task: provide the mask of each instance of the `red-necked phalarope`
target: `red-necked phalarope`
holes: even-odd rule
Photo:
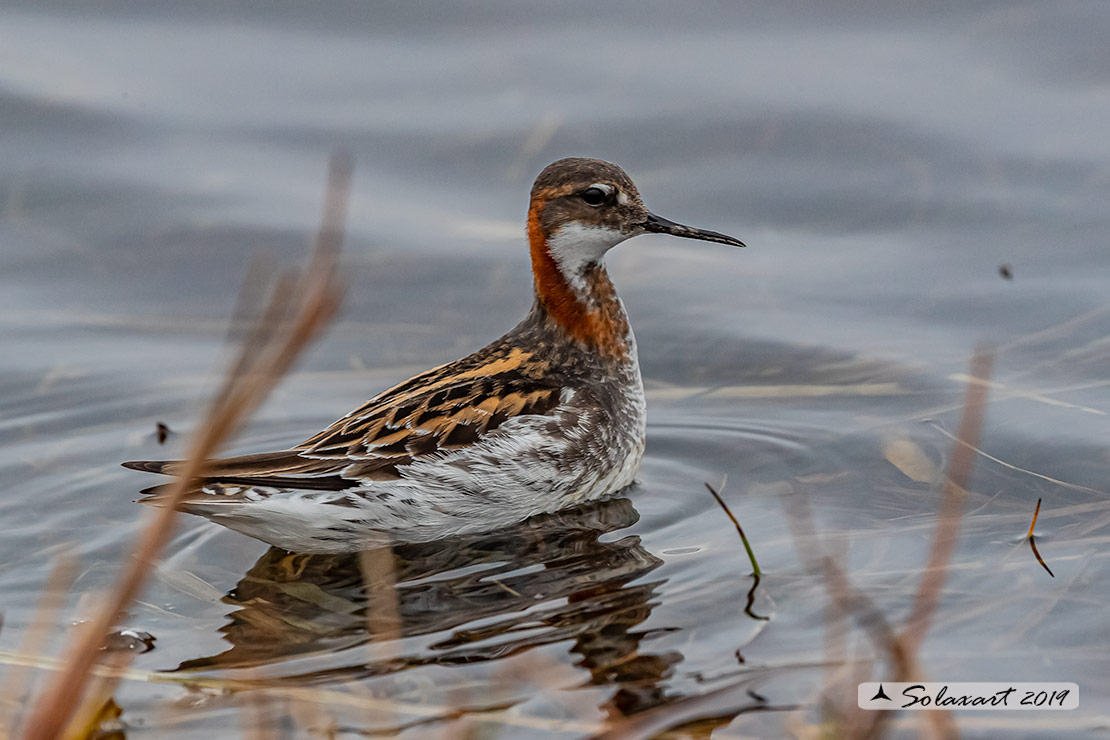
[[[532,189],[527,225],[534,279],[534,306],[526,318],[504,336],[465,358],[431,369],[383,392],[293,449],[213,461],[208,481],[185,499],[180,508],[281,548],[303,552],[348,552],[392,542],[430,541],[450,535],[481,532],[615,493],[632,483],[645,446],[646,408],[635,340],[622,304],[601,261],[608,249],[625,240],[644,233],[662,233],[742,247],[742,242],[731,237],[674,223],[648,212],[628,175],[614,164],[595,159],[572,158],[556,161],[541,172]],[[172,474],[172,461],[126,462],[127,468]]]

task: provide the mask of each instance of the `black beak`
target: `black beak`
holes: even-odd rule
[[[732,237],[719,233],[695,228],[676,223],[649,213],[643,225],[644,230],[650,233],[659,233],[720,243],[738,247],[746,247],[744,243]]]

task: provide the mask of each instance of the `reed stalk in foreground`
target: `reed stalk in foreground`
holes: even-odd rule
[[[77,562],[70,549],[70,545],[66,545],[64,550],[54,560],[54,564],[47,578],[38,606],[18,651],[24,655],[34,655],[43,652],[52,629],[57,622],[65,603],[66,595],[75,578]],[[0,701],[17,709],[8,712],[6,706],[0,705],[0,737],[4,737],[3,728],[10,728],[18,725],[24,708],[21,700],[25,699],[29,682],[27,678],[28,668],[21,666],[9,666],[0,685]]]
[[[917,656],[937,607],[963,516],[963,504],[973,468],[986,406],[993,356],[988,350],[977,350],[973,357],[957,439],[941,495],[940,511],[930,552],[909,617],[901,630],[897,630],[872,600],[855,588],[839,564],[818,544],[808,502],[793,496],[787,499],[788,521],[801,557],[809,569],[824,576],[834,614],[853,618],[860,625],[879,651],[885,654],[894,672],[893,681],[922,680]],[[720,690],[679,700],[614,723],[604,732],[591,736],[591,740],[647,740],[692,720],[740,714],[744,712],[791,709],[751,702],[747,679]],[[877,740],[884,735],[891,712],[854,710],[843,715],[835,729],[837,738]],[[959,734],[948,712],[930,711],[919,717],[921,737],[936,740],[954,740]],[[749,547],[740,525],[713,487],[706,484],[741,534],[745,547]],[[753,568],[757,568],[752,551],[748,548]]]
[[[335,269],[345,221],[351,171],[349,159],[337,156],[332,158],[323,218],[311,263],[302,276],[287,277],[277,283],[263,316],[248,335],[223,384],[190,442],[187,456],[168,492],[163,506],[143,530],[112,592],[101,601],[91,622],[75,634],[65,654],[63,669],[54,675],[40,695],[35,698],[22,735],[25,740],[55,740],[67,730],[80,732],[92,718],[75,715],[79,707],[96,712],[103,703],[86,694],[93,668],[99,663],[100,647],[112,627],[124,618],[130,605],[141,590],[159,552],[172,534],[177,505],[204,475],[206,464],[259,406],[313,338],[327,325],[339,306],[342,292]],[[99,693],[112,690],[113,685],[99,685]]]
[[[908,616],[902,628],[897,630],[872,600],[855,588],[841,566],[818,543],[808,502],[800,497],[788,497],[786,511],[800,557],[811,571],[824,575],[832,612],[854,620],[881,655],[885,655],[893,675],[890,680],[898,682],[924,680],[918,658],[942,592],[950,561],[955,549],[963,516],[963,505],[973,469],[987,403],[993,355],[989,350],[977,349],[972,358],[970,375],[965,395],[962,414],[940,499],[940,509],[929,554]],[[874,740],[883,737],[892,712],[857,710],[853,691],[849,708],[834,724],[836,737]],[[921,737],[950,740],[960,736],[949,712],[929,711],[917,716]]]
[[[963,411],[957,433],[958,442],[953,449],[943,490],[940,513],[928,561],[918,588],[913,607],[900,636],[912,653],[916,653],[925,638],[947,576],[948,565],[954,552],[963,515],[964,500],[974,466],[985,413],[994,354],[978,348],[972,358],[970,377],[966,391]]]

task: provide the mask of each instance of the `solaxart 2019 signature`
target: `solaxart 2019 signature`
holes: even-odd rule
[[[986,682],[869,682],[858,685],[858,706],[863,709],[882,710],[904,709],[911,710],[1069,710],[1078,708],[1078,686],[1073,683],[1027,682],[1011,683]]]

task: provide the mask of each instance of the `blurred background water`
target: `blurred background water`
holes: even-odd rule
[[[647,460],[629,499],[492,538],[397,553],[405,634],[391,663],[368,661],[361,589],[350,562],[298,561],[200,521],[186,521],[130,625],[159,637],[136,667],[251,676],[348,695],[359,688],[425,709],[399,720],[324,705],[347,732],[372,732],[427,718],[465,692],[480,722],[491,706],[512,705],[509,737],[581,737],[600,722],[746,681],[775,706],[811,702],[825,679],[825,584],[798,559],[783,504],[801,496],[856,584],[897,622],[905,617],[928,547],[972,348],[983,342],[996,348],[995,383],[957,555],[922,665],[934,680],[1078,681],[1082,708],[1072,713],[961,716],[965,737],[1087,737],[1110,724],[1108,603],[1110,279],[1110,6],[1101,2],[972,2],[919,6],[873,2],[472,4],[6,2],[0,12],[0,514],[0,650],[12,651],[26,632],[53,558],[67,548],[83,558],[67,616],[81,614],[78,594],[109,585],[145,513],[130,501],[150,480],[117,467],[119,460],[176,455],[222,369],[227,321],[251,259],[263,253],[290,264],[303,259],[319,216],[328,154],[342,148],[357,162],[344,264],[349,287],[342,316],[235,444],[243,452],[294,444],[407,374],[467,353],[511,327],[531,304],[523,221],[531,179],[559,156],[597,156],[623,165],[657,214],[743,238],[747,251],[651,236],[623,244],[608,260],[635,327],[651,406]],[[130,680],[117,693],[129,737],[199,737],[238,725],[234,699]],[[702,485],[728,477],[725,493],[768,572],[757,591],[757,621],[744,613],[749,567],[733,531]],[[781,736],[789,711],[737,713],[748,698],[697,731],[718,737]],[[1021,538],[1041,497],[1040,548],[1057,577],[1042,571]],[[289,583],[310,583],[329,599],[306,598]],[[179,432],[159,446],[155,423]]]

